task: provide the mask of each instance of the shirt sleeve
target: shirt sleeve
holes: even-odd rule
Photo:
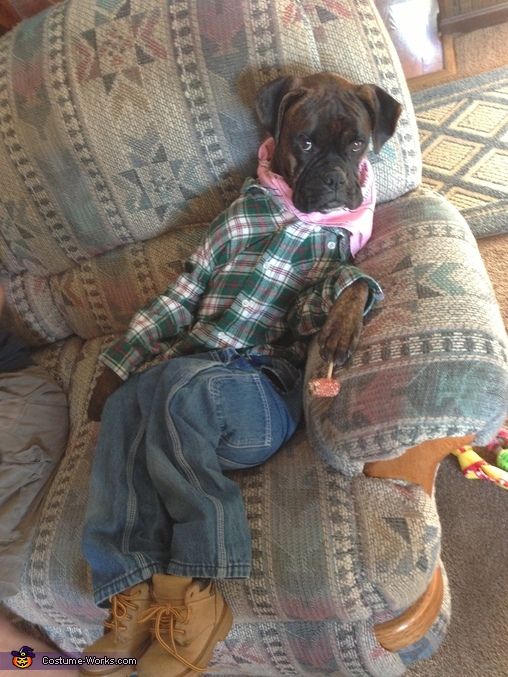
[[[201,298],[207,287],[214,265],[213,238],[209,232],[202,243],[185,264],[185,270],[166,291],[136,313],[133,317],[125,334],[104,351],[99,359],[124,380],[141,364],[151,356],[160,353],[160,341],[176,336],[183,328],[189,326],[192,322]]]
[[[344,265],[339,267],[336,275],[329,276],[303,291],[299,296],[296,303],[288,314],[288,324],[295,334],[299,336],[310,336],[321,329],[332,306],[343,291],[357,280],[364,279],[369,285],[369,296],[365,308],[364,315],[368,314],[376,302],[381,301],[384,297],[383,291],[375,279],[367,275],[357,268],[350,265]]]

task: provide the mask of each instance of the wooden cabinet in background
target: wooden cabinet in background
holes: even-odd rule
[[[440,12],[439,29],[442,34],[464,33],[508,21],[508,0],[439,0]]]

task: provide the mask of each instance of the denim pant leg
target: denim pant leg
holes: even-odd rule
[[[162,453],[151,453],[148,460],[149,471],[168,512],[175,520],[168,573],[207,578],[249,577],[251,568],[251,547],[250,532],[239,487],[235,482],[223,474],[224,468],[245,468],[260,464],[274,454],[293,433],[299,421],[301,408],[301,388],[298,369],[293,379],[299,379],[291,391],[291,397],[298,400],[298,406],[286,407],[282,396],[278,393],[269,379],[241,356],[223,364],[218,364],[189,379],[186,373],[168,397],[166,426],[171,443],[160,448]],[[156,444],[149,444],[152,450],[156,450]]]
[[[167,557],[168,543],[171,539],[172,524],[157,493],[152,488],[146,462],[146,413],[137,401],[141,374],[134,374],[107,401],[103,412],[101,428],[93,462],[89,484],[88,503],[82,539],[83,553],[91,568],[95,602],[105,607],[109,597],[141,581],[146,580],[163,569],[161,564]]]
[[[222,473],[222,467],[248,467],[261,462],[274,453],[294,431],[298,421],[301,404],[285,407],[283,393],[278,391],[270,380],[242,358],[229,360],[223,365],[215,352],[213,360],[201,356],[178,358],[131,379],[108,401],[91,482],[89,510],[84,540],[84,551],[91,564],[97,603],[156,572],[208,578],[248,577],[251,564],[250,534],[238,485]],[[302,400],[299,384],[291,392],[292,400]]]

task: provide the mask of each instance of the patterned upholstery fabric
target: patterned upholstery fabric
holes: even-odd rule
[[[425,414],[445,409],[459,426],[488,430],[483,408],[486,388],[492,397],[492,428],[506,402],[506,348],[490,287],[466,227],[442,200],[420,193],[399,197],[419,186],[420,154],[414,117],[401,70],[371,0],[198,0],[70,0],[26,21],[0,40],[0,270],[6,281],[11,323],[38,349],[38,360],[55,375],[69,396],[71,426],[68,447],[44,502],[24,572],[22,593],[7,601],[14,611],[43,627],[60,648],[70,651],[84,647],[100,633],[104,615],[92,602],[88,572],[80,551],[81,529],[97,426],[85,420],[86,407],[98,372],[98,352],[125,326],[134,310],[162,289],[179,271],[207,223],[236,196],[244,177],[253,170],[260,134],[251,112],[255,89],[278,74],[330,69],[358,82],[376,82],[405,104],[396,136],[372,160],[381,201],[373,239],[360,264],[386,284],[387,301],[367,325],[361,348],[345,378],[340,410],[310,411],[312,448],[303,430],[266,465],[238,475],[253,535],[254,574],[249,581],[222,584],[237,619],[233,632],[217,650],[213,671],[223,675],[329,674],[389,677],[403,674],[407,664],[432,654],[443,639],[450,612],[448,592],[435,625],[420,642],[392,655],[378,645],[372,626],[399,614],[422,594],[439,562],[440,532],[434,501],[414,485],[365,478],[359,473],[363,460],[399,452],[406,441],[448,433],[451,423]],[[453,366],[467,364],[450,327],[459,315],[454,303],[480,313],[460,320],[460,328],[473,326],[464,345],[474,356],[468,365],[485,379],[475,400],[480,412],[467,409],[469,377],[461,380]],[[314,351],[309,370],[322,368]],[[389,399],[385,374],[394,376]],[[436,363],[448,380],[436,381]]]
[[[54,4],[62,0],[0,0],[0,36],[12,28],[24,18],[28,18]]]
[[[418,486],[399,481],[386,481],[363,477],[348,478],[321,460],[308,443],[303,429],[299,431],[288,445],[263,466],[234,474],[242,489],[253,538],[253,575],[249,580],[222,582],[222,589],[235,615],[235,628],[225,644],[218,647],[213,670],[225,675],[263,675],[327,673],[377,675],[385,677],[403,674],[406,654],[417,658],[435,650],[442,639],[449,617],[449,593],[434,629],[422,643],[400,655],[387,653],[378,644],[372,630],[373,624],[398,615],[425,590],[439,561],[440,527],[434,501]],[[25,565],[23,592],[7,601],[12,610],[41,625],[62,650],[80,649],[98,636],[105,613],[94,605],[87,568],[81,555],[79,538],[87,496],[88,478],[98,426],[87,421],[84,411],[97,370],[97,357],[105,342],[102,338],[86,341],[74,338],[38,352],[39,362],[54,373],[64,388],[69,389],[70,414],[73,425],[67,451],[45,501],[30,558]]]
[[[12,275],[11,280],[12,297],[17,297],[17,287],[25,283],[24,297],[47,292],[49,302],[43,305],[38,297],[36,303],[30,303],[33,313],[30,318],[30,327],[17,316],[17,333],[30,343],[38,327],[54,333],[59,340],[73,333],[83,338],[91,338],[111,333],[124,331],[131,317],[139,308],[165,289],[183,270],[184,262],[196,247],[208,226],[197,224],[183,229],[174,229],[152,239],[124,246],[88,260],[60,274],[53,275],[48,278],[29,275]],[[52,314],[46,311],[52,306]]]
[[[385,291],[385,300],[375,309],[365,327],[360,346],[348,367],[340,370],[341,389],[339,398],[316,398],[306,394],[305,406],[310,438],[326,460],[347,475],[361,472],[365,461],[399,456],[406,449],[429,439],[475,433],[478,445],[487,444],[503,424],[507,410],[508,378],[507,368],[508,346],[505,329],[491,285],[475,240],[467,224],[457,210],[440,195],[421,189],[377,208],[374,219],[373,238],[357,257],[358,265],[378,280]],[[315,345],[307,361],[307,378],[326,371]]]
[[[55,256],[41,263],[55,273],[75,262],[130,241],[146,239],[173,226],[210,220],[235,197],[246,173],[252,168],[259,137],[252,110],[254,92],[266,81],[280,74],[279,60],[283,54],[285,72],[301,73],[330,67],[357,81],[374,80],[404,102],[406,109],[395,138],[375,165],[380,200],[392,199],[416,185],[420,179],[418,141],[409,97],[386,54],[386,40],[368,2],[310,3],[237,2],[199,3],[113,0],[107,3],[73,2],[32,20],[4,40],[2,54],[16,57],[10,77],[17,82],[28,67],[37,76],[35,98],[21,91],[9,127],[17,130],[7,151],[17,168],[18,209],[25,205],[27,219],[43,207],[55,211],[27,247],[36,259],[43,242]],[[43,197],[49,163],[61,170],[52,172],[53,194]],[[38,57],[42,50],[49,55],[49,77],[44,77]],[[17,265],[37,273],[37,263],[16,255]],[[15,142],[30,148],[24,169],[19,170],[22,151]],[[83,193],[76,194],[76,176],[89,179],[78,186]],[[373,58],[365,61],[365,45],[369,42]],[[31,185],[38,188],[35,199],[26,192]],[[30,141],[37,135],[41,146],[34,149]],[[39,29],[41,21],[47,28],[46,34]]]

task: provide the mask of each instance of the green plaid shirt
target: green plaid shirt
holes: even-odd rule
[[[253,179],[248,179],[243,186],[240,197],[224,212],[213,221],[202,243],[186,263],[185,270],[167,290],[134,316],[125,335],[110,346],[101,356],[102,361],[124,379],[150,357],[161,355],[167,358],[234,346],[240,353],[282,356],[300,366],[305,359],[309,338],[321,328],[332,305],[344,289],[357,279],[366,279],[371,291],[365,313],[384,295],[377,282],[343,259],[344,229],[320,226],[300,221],[279,202],[269,189],[262,187]]]

